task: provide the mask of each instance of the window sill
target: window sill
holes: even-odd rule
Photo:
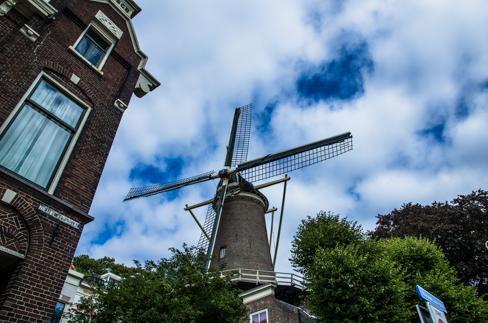
[[[69,51],[84,62],[87,65],[97,73],[101,76],[105,75],[104,74],[102,70],[98,67],[94,65],[86,59],[86,58],[79,54],[73,46],[69,46]]]
[[[35,192],[39,194],[45,198],[49,199],[60,205],[64,208],[68,209],[72,211],[76,214],[81,217],[83,225],[88,223],[94,220],[92,216],[76,207],[70,203],[61,199],[53,194],[48,193],[47,191],[32,183],[18,175],[4,169],[0,167],[0,178],[5,177],[9,180],[16,182],[20,184],[19,186],[15,185],[17,187],[24,185],[24,188],[16,189],[14,190],[24,192],[25,194],[32,195],[36,198],[42,201],[40,198],[35,196]],[[49,206],[60,207],[47,202]],[[3,182],[2,184],[9,184],[7,180],[7,183]]]

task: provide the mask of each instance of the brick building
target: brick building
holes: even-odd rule
[[[93,217],[88,214],[97,185],[119,123],[133,93],[140,97],[159,86],[158,81],[144,68],[147,58],[139,47],[131,20],[141,9],[131,0],[0,0],[0,321],[19,322],[45,322],[50,320],[83,228]]]

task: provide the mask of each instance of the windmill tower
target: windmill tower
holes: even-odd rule
[[[223,170],[212,171],[170,183],[130,189],[124,201],[166,192],[210,180],[220,179],[214,198],[185,208],[190,212],[202,231],[198,246],[207,252],[205,269],[214,268],[227,273],[245,289],[256,284],[269,283],[279,286],[278,275],[274,270],[283,212],[283,205],[286,192],[286,184],[289,178],[285,174],[332,158],[352,150],[352,134],[347,133],[248,161],[247,160],[251,127],[251,105],[236,108],[233,121]],[[268,211],[269,201],[258,189],[284,182],[283,198],[274,254],[272,259],[270,245],[272,240],[267,234],[265,215]],[[208,205],[205,221],[202,226],[191,209]],[[283,179],[261,184],[257,184],[281,175],[285,175]],[[260,313],[258,313],[258,322],[261,322]],[[293,284],[293,274],[289,274]],[[246,293],[243,297],[246,304]],[[266,321],[269,314],[266,310]],[[251,314],[251,322],[255,314]],[[271,228],[270,235],[274,234]]]

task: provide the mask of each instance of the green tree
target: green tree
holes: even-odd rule
[[[350,221],[344,218],[340,219],[339,215],[328,212],[320,211],[315,218],[309,216],[302,221],[292,242],[292,256],[290,260],[295,269],[305,274],[312,264],[315,256],[315,252],[321,249],[331,249],[339,246],[343,246],[363,240],[363,233],[361,227],[356,222]]]
[[[73,263],[75,266],[76,270],[88,276],[99,276],[109,271],[110,271],[118,275],[122,275],[129,274],[133,271],[133,268],[125,265],[116,263],[114,258],[106,257],[95,259],[91,258],[87,255],[81,255],[73,258]]]
[[[378,215],[377,226],[370,236],[377,238],[402,237],[408,236],[423,237],[433,241],[441,247],[448,261],[456,270],[459,279],[463,282],[477,287],[479,294],[488,294],[488,250],[485,245],[488,238],[488,191],[479,190],[467,195],[461,195],[449,202],[439,203],[435,202],[426,206],[411,203],[405,204],[399,209],[394,210],[388,214]]]
[[[92,298],[83,299],[77,310],[72,313],[72,317],[75,321],[85,322],[89,319],[93,322],[225,322],[239,322],[245,313],[245,308],[238,294],[239,290],[227,279],[223,278],[216,272],[205,272],[202,265],[204,258],[203,253],[198,253],[196,249],[184,246],[183,250],[172,249],[172,257],[157,262],[149,261],[143,266],[137,263],[130,275],[126,275],[120,283],[97,289],[96,293]]]
[[[315,259],[309,271],[309,292],[307,301],[312,311],[322,319],[327,322],[405,322],[409,315],[409,311],[415,310],[405,306],[405,294],[408,286],[402,281],[400,271],[394,262],[387,258],[381,256],[381,250],[368,241],[344,246],[338,246],[332,249],[320,249],[315,255]]]
[[[383,253],[383,257],[396,263],[398,267],[402,269],[402,279],[409,288],[407,293],[406,303],[411,307],[418,302],[418,297],[414,286],[418,284],[433,293],[446,304],[448,311],[448,316],[449,322],[483,322],[488,316],[488,305],[482,298],[477,296],[475,288],[463,284],[458,281],[454,268],[450,267],[441,248],[426,239],[420,239],[412,237],[398,238],[385,239],[375,242]],[[410,310],[411,320],[416,319],[416,313]]]
[[[299,258],[293,257],[291,259],[308,259],[301,263],[295,262],[295,267],[304,264],[307,268],[301,268],[308,278],[309,293],[306,300],[313,312],[326,321],[389,321],[393,322],[412,321],[417,320],[415,304],[419,303],[415,288],[416,283],[423,286],[445,302],[449,310],[448,317],[450,322],[460,322],[483,321],[488,315],[488,305],[481,297],[477,296],[474,288],[465,286],[457,280],[454,269],[450,267],[441,249],[430,241],[413,237],[384,239],[380,240],[362,239],[361,230],[351,223],[336,216],[327,216],[327,221],[323,221],[324,213],[320,212],[317,220],[308,218],[299,229],[293,243],[295,249],[301,253]],[[345,228],[349,230],[349,234],[336,235]],[[345,236],[358,238],[340,240]]]

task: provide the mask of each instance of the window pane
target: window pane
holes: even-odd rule
[[[55,309],[50,322],[53,323],[59,323],[62,316],[64,310],[65,304],[63,303],[58,302],[55,307]]]
[[[21,111],[0,140],[0,165],[22,176],[43,187],[47,187],[51,178],[53,172],[70,138],[70,133],[66,130],[29,106],[25,104]]]
[[[266,312],[261,312],[260,314],[260,318],[259,323],[267,323],[267,317]]]
[[[88,59],[93,65],[98,66],[101,60],[104,53],[96,46],[92,44],[88,49],[84,55],[86,59]]]
[[[91,40],[103,51],[106,51],[110,46],[108,42],[106,41],[93,30],[92,29],[88,29],[87,33],[86,33]]]
[[[259,314],[255,314],[253,315],[252,316],[252,323],[259,323]]]
[[[62,120],[74,128],[76,126],[84,110],[72,100],[63,94],[50,84],[42,79],[39,85],[31,96],[31,99]]]
[[[84,55],[88,49],[91,43],[87,37],[85,36],[83,36],[81,40],[78,43],[75,48],[75,50],[79,53],[84,56]]]
[[[100,48],[97,47],[92,40],[85,35],[80,41],[76,47],[75,50],[88,60],[92,65],[98,66],[99,63],[103,54]]]
[[[93,65],[98,66],[101,60],[110,46],[111,45],[107,42],[95,32],[89,28],[77,45],[75,49]]]

